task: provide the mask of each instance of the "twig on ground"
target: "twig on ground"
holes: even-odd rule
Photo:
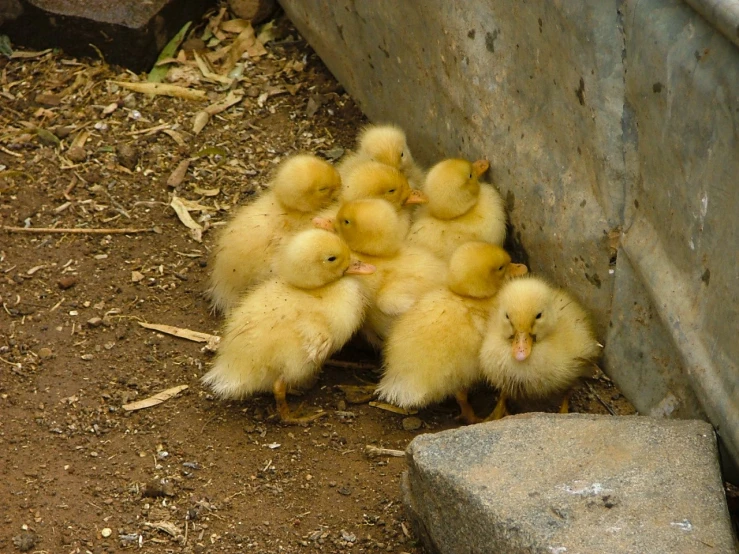
[[[588,389],[595,397],[606,409],[610,414],[615,416],[616,414],[615,410],[607,403],[604,401],[590,383],[586,382],[586,385]]]
[[[154,228],[45,228],[2,226],[0,230],[11,232],[29,233],[36,234],[48,234],[52,233],[57,234],[130,234],[150,232],[154,232]]]
[[[401,450],[389,449],[375,446],[371,445],[365,445],[365,455],[370,458],[381,457],[385,456],[396,457],[405,457],[405,452]]]

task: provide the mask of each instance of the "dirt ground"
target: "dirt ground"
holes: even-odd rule
[[[277,162],[294,151],[309,151],[333,160],[353,144],[357,129],[367,120],[288,21],[278,18],[264,52],[252,42],[243,73],[231,84],[198,69],[191,53],[173,66],[177,83],[205,93],[204,101],[139,94],[113,82],[146,79],[96,61],[70,59],[55,51],[0,61],[0,223],[6,227],[144,230],[120,234],[0,232],[0,500],[0,552],[116,552],[127,547],[141,552],[421,552],[402,508],[400,479],[405,463],[402,457],[367,457],[366,444],[401,450],[418,434],[457,427],[453,402],[408,417],[351,401],[338,386],[375,382],[379,363],[375,353],[357,341],[335,357],[313,389],[292,402],[329,409],[329,416],[305,428],[284,426],[275,421],[273,398],[261,397],[241,402],[220,402],[198,383],[213,358],[203,345],[142,328],[140,322],[163,324],[218,334],[220,323],[203,296],[208,274],[208,250],[232,207],[244,202],[266,182]],[[634,412],[606,376],[589,381],[573,396],[573,412]],[[240,31],[225,24],[229,14],[215,12],[190,35],[201,38],[208,22],[215,37],[188,43],[204,56],[232,43]],[[189,388],[159,405],[130,412],[121,407],[182,384]],[[196,113],[229,97],[236,103],[211,117],[200,133],[192,131]],[[174,196],[183,200],[198,229],[188,230],[170,205]],[[492,408],[495,393],[482,387],[472,397],[481,414]],[[212,65],[218,74],[228,62],[228,53]],[[186,173],[174,171],[185,160],[190,160]]]

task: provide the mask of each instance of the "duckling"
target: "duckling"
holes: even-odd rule
[[[349,155],[339,164],[339,169],[343,176],[352,170],[355,164],[370,160],[385,164],[401,171],[413,188],[420,188],[423,183],[424,173],[420,166],[414,161],[407,143],[405,132],[399,126],[388,124],[383,125],[370,125],[364,128],[358,136],[358,151]]]
[[[258,285],[244,296],[228,317],[213,367],[202,379],[219,397],[239,399],[260,392],[273,392],[279,416],[283,422],[301,424],[321,416],[322,412],[298,418],[292,414],[285,397],[288,387],[298,387],[314,379],[326,358],[345,344],[361,324],[367,300],[357,279],[348,275],[373,273],[374,267],[352,259],[347,244],[334,233],[312,228],[295,234],[278,252],[275,261],[276,276]]]
[[[240,208],[218,237],[214,252],[208,293],[215,309],[225,313],[235,305],[244,291],[272,275],[271,263],[275,252],[284,239],[299,230],[312,228],[311,219],[335,200],[339,194],[341,183],[340,175],[332,165],[312,155],[302,154],[290,158],[282,163],[268,189],[254,202]]]
[[[473,163],[462,159],[447,159],[436,164],[429,172],[426,178],[423,189],[428,199],[428,203],[416,212],[409,238],[409,242],[428,248],[447,261],[459,245],[469,241],[484,241],[502,246],[506,233],[506,217],[503,200],[498,191],[491,186],[480,182],[479,178],[489,167],[487,160],[479,160]]]
[[[397,319],[386,340],[384,352],[384,374],[377,389],[381,399],[404,408],[417,408],[441,401],[448,396],[454,395],[461,409],[461,418],[469,424],[481,421],[467,400],[467,389],[481,378],[479,353],[486,321],[494,297],[506,279],[527,273],[526,265],[511,263],[511,258],[501,247],[483,242],[468,242],[457,249],[450,260],[448,282],[446,286],[427,293],[410,309]]]
[[[365,160],[353,164],[352,170],[342,172],[342,187],[340,200],[321,212],[320,217],[330,219],[335,217],[341,203],[366,198],[380,198],[386,200],[396,207],[407,227],[410,228],[412,212],[412,208],[427,201],[426,196],[419,190],[411,188],[405,176],[398,170],[390,166],[378,162]]]
[[[409,309],[423,293],[444,284],[446,276],[446,264],[427,250],[405,244],[407,226],[393,205],[383,199],[363,199],[344,203],[337,213],[335,222],[336,230],[360,260],[373,265],[377,268],[375,273],[362,281],[367,288],[370,303],[367,314],[365,333],[372,344],[379,347],[395,317]]]
[[[487,380],[501,392],[498,403],[489,419],[499,419],[506,414],[506,398],[543,398],[568,391],[578,378],[587,374],[588,361],[597,357],[599,349],[588,315],[582,307],[565,291],[554,288],[541,279],[531,276],[510,281],[503,287],[491,312],[480,354],[481,366]],[[566,413],[568,409],[568,396],[566,396],[559,411]]]

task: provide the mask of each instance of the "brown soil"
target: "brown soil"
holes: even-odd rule
[[[270,396],[235,402],[217,401],[198,383],[213,357],[198,344],[145,329],[138,322],[152,322],[217,334],[220,324],[203,297],[214,228],[266,181],[278,160],[299,149],[334,158],[353,144],[357,129],[365,121],[360,111],[288,22],[278,20],[276,40],[267,44],[267,54],[247,62],[243,77],[232,89],[245,94],[236,105],[214,116],[199,135],[191,132],[195,112],[226,97],[226,85],[208,82],[194,69],[192,88],[208,93],[206,102],[131,93],[110,81],[146,80],[96,61],[77,61],[54,52],[0,62],[0,222],[5,226],[41,228],[137,228],[148,232],[121,234],[36,234],[2,231],[0,245],[0,503],[0,551],[115,552],[128,547],[140,552],[420,552],[402,508],[400,482],[405,460],[395,457],[367,457],[366,444],[402,450],[416,434],[456,427],[454,403],[434,407],[410,418],[362,404],[351,404],[338,386],[376,381],[377,356],[357,342],[335,358],[350,362],[326,368],[317,384],[296,402],[329,410],[329,416],[305,428],[279,425]],[[572,410],[607,414],[605,404],[622,414],[633,411],[607,378],[601,376],[575,393]],[[173,194],[209,207],[191,214],[205,229],[199,243],[169,206]],[[190,387],[158,406],[127,412],[122,406],[178,385]],[[481,413],[492,408],[495,393],[483,388],[472,397]],[[167,182],[180,161],[193,158],[184,179]],[[90,134],[81,151],[69,148],[82,131]],[[224,32],[225,45],[237,35]]]

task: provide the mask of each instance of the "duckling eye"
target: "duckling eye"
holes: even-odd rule
[[[502,271],[505,267],[505,265],[501,265],[498,269],[498,271]]]
[[[327,258],[327,261],[332,262],[336,261],[336,256],[329,256],[331,257]]]
[[[471,179],[473,178],[473,174],[471,173],[470,172],[468,179],[472,180]]]
[[[400,154],[401,159],[404,158],[404,153],[402,150]]]
[[[539,318],[540,320],[542,316],[542,312],[539,312],[536,316],[537,321]]]
[[[509,316],[506,312],[505,315],[506,320],[509,320]]]
[[[395,192],[397,190],[395,189],[391,189],[386,192],[389,194],[391,194]]]
[[[328,187],[323,187],[318,189],[318,192],[326,192],[328,189]]]
[[[350,226],[350,220],[346,219],[344,219],[343,222],[343,224],[348,226],[349,224]]]

